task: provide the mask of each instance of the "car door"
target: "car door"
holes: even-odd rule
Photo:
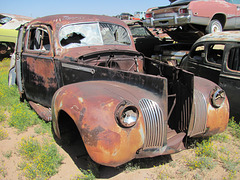
[[[53,94],[57,90],[58,86],[55,72],[53,44],[51,28],[46,25],[41,25],[35,24],[28,27],[26,35],[26,44],[23,51],[22,56],[22,68],[24,83],[23,81],[25,93],[27,99],[41,104],[45,106],[50,107]]]
[[[183,61],[180,66],[189,71],[193,73],[197,76],[199,76],[210,80],[216,83],[218,83],[219,76],[221,69],[222,58],[224,49],[224,44],[216,43],[206,43],[204,44],[200,43],[193,47],[189,54],[188,59],[184,60]]]
[[[233,5],[235,9],[235,13],[234,17],[235,21],[235,28],[240,28],[240,0],[230,0],[233,2],[231,2]]]
[[[219,80],[219,77],[221,70],[223,60],[223,56],[225,47],[225,44],[216,42],[208,42],[210,43],[205,43],[205,57],[203,62],[204,63],[199,66],[199,72],[198,76],[208,79],[218,84]]]
[[[240,91],[240,46],[228,45],[226,49],[226,54],[224,58],[224,62],[222,70],[219,79],[219,85],[225,90],[230,103],[230,109],[231,115],[232,115],[238,118],[238,122],[240,117],[239,111],[240,113],[240,95],[239,97]]]
[[[16,79],[17,85],[21,96],[22,98],[23,92],[24,94],[22,83],[24,82],[22,82],[21,61],[21,56],[22,50],[24,43],[24,37],[26,29],[26,26],[22,25],[19,30],[17,41],[15,49],[15,52],[13,56],[15,56],[16,73]]]
[[[199,67],[202,63],[203,65],[204,57],[205,59],[204,50],[205,48],[203,44],[197,44],[197,45],[193,47],[188,55],[183,58],[180,64],[180,68],[181,67],[186,70],[195,74],[196,75],[200,74],[199,73]]]

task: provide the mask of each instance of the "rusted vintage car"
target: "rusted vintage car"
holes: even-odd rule
[[[20,28],[15,56],[15,66],[17,77],[16,81],[22,98],[26,99],[39,116],[48,121],[52,121],[53,129],[56,135],[60,140],[66,137],[73,138],[78,137],[82,139],[83,144],[92,160],[103,165],[116,167],[135,158],[151,157],[174,153],[185,149],[188,138],[209,136],[224,131],[227,126],[229,115],[229,105],[224,91],[217,85],[210,81],[198,77],[194,77],[192,73],[149,59],[143,59],[142,55],[136,51],[130,30],[126,24],[117,18],[93,15],[54,15],[36,19]]]
[[[240,96],[237,95],[240,93],[240,45],[239,47],[240,39],[240,35],[239,31],[230,31],[228,32],[222,32],[206,35],[201,38],[193,45],[189,54],[183,58],[181,62],[180,67],[194,73],[196,75],[210,80],[214,82],[224,89],[228,97],[230,104],[231,115],[236,117],[238,122],[240,121],[240,107],[239,109],[240,101]]]
[[[0,60],[1,60],[6,57],[7,57],[14,52],[14,49],[17,38],[18,33],[18,29],[20,26],[20,25],[32,20],[32,18],[24,16],[9,14],[1,13],[0,16]]]
[[[145,25],[150,26],[165,28],[170,36],[177,36],[182,40],[196,40],[200,36],[206,33],[219,32],[223,30],[229,30],[240,29],[240,16],[239,18],[240,10],[240,0],[170,0],[171,4],[168,6],[153,8],[149,9],[146,15]],[[175,30],[168,28],[178,28]],[[188,35],[191,34],[191,36]]]

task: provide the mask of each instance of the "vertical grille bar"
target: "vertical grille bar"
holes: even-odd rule
[[[194,100],[195,111],[195,115],[193,127],[192,134],[191,132],[190,136],[194,136],[205,132],[206,128],[207,116],[207,105],[206,100],[204,96],[200,91],[196,90],[194,92],[194,96],[195,102]]]
[[[141,99],[139,103],[139,105],[143,115],[145,126],[146,136],[144,144],[144,148],[158,148],[163,146],[164,134],[165,134],[164,121],[162,110],[160,108],[157,103],[151,100],[147,99]]]

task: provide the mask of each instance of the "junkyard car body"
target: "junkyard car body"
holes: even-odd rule
[[[166,35],[161,37],[158,37],[158,32],[156,32],[156,36],[151,33],[157,31],[158,30],[152,30],[152,32],[144,25],[141,21],[137,21],[129,20],[128,21],[124,21],[129,27],[131,31],[135,44],[137,51],[142,52],[144,56],[153,58],[153,59],[157,60],[173,65],[177,65],[181,60],[184,55],[189,52],[190,47],[191,48],[192,44],[186,43],[173,43],[173,40],[169,39],[171,38]],[[163,34],[162,31],[161,34]]]
[[[141,21],[131,20],[127,20],[129,21],[123,21],[127,24],[131,31],[133,39],[134,39],[135,46],[137,50],[138,51],[144,54],[144,56],[151,57],[154,53],[154,47],[162,43],[160,39],[159,38],[154,36],[150,30],[145,26],[144,27]]]
[[[149,26],[159,27],[164,28],[179,28],[175,31],[169,33],[173,34],[175,37],[177,33],[179,38],[184,39],[191,34],[192,40],[195,35],[197,37],[193,39],[195,39],[205,33],[219,32],[223,30],[231,30],[240,28],[239,24],[240,20],[240,10],[239,8],[240,4],[240,0],[176,0],[169,5],[164,7],[152,8],[146,13],[146,17],[145,24]],[[188,34],[185,33],[188,32]]]
[[[97,163],[108,166],[118,166],[135,158],[152,157],[164,154],[169,154],[177,152],[185,148],[185,143],[188,137],[207,136],[224,131],[228,122],[229,110],[228,101],[223,90],[210,81],[200,78],[194,77],[192,73],[148,59],[143,59],[142,55],[136,51],[130,30],[126,24],[120,20],[112,17],[91,15],[55,15],[35,19],[27,25],[20,28],[15,56],[17,80],[18,87],[22,97],[27,99],[30,104],[44,120],[52,120],[54,132],[58,138],[63,138],[66,132],[73,133],[73,127],[76,127],[86,149],[91,158]]]
[[[240,37],[240,33],[237,31],[230,31],[228,32],[222,32],[206,35],[201,38],[192,46],[191,50],[187,56],[183,58],[181,62],[180,67],[194,73],[197,76],[203,77],[210,80],[214,82],[220,86],[225,90],[228,97],[229,98],[231,114],[239,119],[240,115],[239,113],[240,111],[239,106],[240,98],[238,95],[240,92],[240,62],[239,55],[240,46],[239,48]]]
[[[32,20],[32,18],[18,15],[6,14],[0,14],[0,60],[4,58],[4,57],[8,57],[12,52],[13,54],[15,44],[17,39],[18,31],[18,27],[19,29],[20,25]]]

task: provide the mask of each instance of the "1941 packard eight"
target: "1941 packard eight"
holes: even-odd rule
[[[222,132],[226,129],[229,116],[229,104],[225,93],[219,86],[208,80],[198,77],[194,77],[193,74],[181,69],[149,59],[145,58],[135,49],[134,42],[129,29],[125,23],[115,18],[105,16],[89,15],[54,15],[36,19],[20,28],[16,51],[13,57],[16,65],[10,70],[9,79],[16,73],[16,81],[22,98],[26,99],[39,116],[48,121],[52,121],[54,132],[59,139],[63,138],[66,132],[72,132],[76,128],[90,157],[96,162],[103,165],[116,167],[135,158],[151,157],[174,153],[183,150],[189,137],[203,137]]]

